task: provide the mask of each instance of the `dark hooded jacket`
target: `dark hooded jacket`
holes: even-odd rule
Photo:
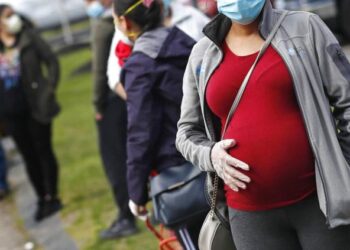
[[[20,75],[21,88],[28,107],[29,114],[37,121],[43,123],[50,123],[53,118],[59,113],[60,108],[56,100],[55,94],[59,79],[60,68],[57,57],[52,51],[50,47],[40,36],[35,29],[29,28],[25,26],[25,28],[18,35],[17,45],[20,53],[20,66],[21,70]],[[6,110],[4,110],[4,95],[5,95],[2,80],[0,79],[0,101],[0,117],[6,118]],[[13,101],[13,103],[8,103],[5,106],[9,106],[15,109],[19,102],[11,97],[7,97],[7,101]],[[0,51],[4,51],[4,45],[0,41]],[[16,113],[18,111],[12,111],[12,113]]]
[[[131,56],[127,61],[122,72],[121,79],[125,86],[127,94],[128,124],[127,147],[128,186],[130,197],[136,204],[142,205],[147,202],[147,183],[152,170],[160,172],[165,168],[181,164],[186,161],[177,150],[175,146],[175,141],[177,130],[177,122],[180,116],[180,108],[183,94],[182,89],[183,76],[190,53],[195,41],[177,28],[159,28],[146,32],[137,39]]]

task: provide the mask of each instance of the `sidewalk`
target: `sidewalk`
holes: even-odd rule
[[[65,231],[59,215],[56,215],[47,219],[40,223],[36,223],[33,219],[36,207],[36,198],[33,190],[26,176],[24,166],[21,160],[16,159],[17,165],[9,169],[9,178],[11,185],[16,206],[21,220],[23,221],[25,229],[30,237],[41,247],[46,250],[76,250],[77,248],[75,243]],[[12,240],[11,232],[6,232],[3,234],[0,226],[1,233],[0,242],[2,242],[1,236],[10,240]],[[11,140],[5,140],[4,147],[6,151],[13,147]],[[16,250],[16,248],[7,248],[3,250]],[[14,224],[14,221],[10,222]],[[23,246],[19,249],[23,249]],[[1,217],[1,222],[3,221]]]
[[[13,208],[13,204],[12,203],[11,205],[9,201],[3,200],[5,201],[0,202],[0,250],[22,250],[24,246],[25,242],[25,238],[22,233],[18,230],[14,216]]]

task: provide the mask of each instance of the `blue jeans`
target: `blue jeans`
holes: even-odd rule
[[[7,173],[6,164],[5,154],[3,149],[0,143],[0,189],[8,189],[8,187],[6,177]]]

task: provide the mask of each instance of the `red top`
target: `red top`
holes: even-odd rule
[[[227,202],[230,207],[241,210],[254,211],[270,209],[285,206],[298,202],[313,193],[316,189],[314,163],[314,157],[308,139],[301,112],[294,92],[292,80],[287,68],[279,54],[270,46],[267,50],[255,69],[252,75],[244,94],[225,135],[224,139],[233,139],[237,140],[237,146],[228,151],[232,156],[245,162],[250,166],[250,171],[245,172],[252,179],[246,190],[241,190],[237,193],[225,186]],[[246,56],[236,56],[225,43],[223,49],[225,55],[222,62],[211,77],[206,90],[206,99],[209,107],[214,114],[220,118],[223,128],[229,111],[237,92],[256,57],[257,53]]]
[[[115,55],[118,59],[119,66],[123,67],[125,63],[125,61],[132,53],[133,46],[132,48],[132,46],[128,44],[123,42],[124,41],[119,41],[115,49]]]

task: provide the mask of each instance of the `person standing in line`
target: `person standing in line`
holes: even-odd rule
[[[196,41],[200,40],[204,36],[202,30],[206,24],[211,20],[197,9],[191,6],[183,5],[180,1],[164,0],[162,1],[163,15],[163,21],[165,26],[170,27],[176,26],[177,27],[191,37]],[[126,37],[120,31],[116,30],[113,40],[108,61],[108,67],[107,72],[110,88],[126,101],[126,94],[122,84],[120,84],[120,73],[123,65],[132,52],[133,42]]]
[[[107,76],[106,74],[109,51],[115,29],[112,14],[112,0],[87,0],[87,13],[92,19],[92,41],[93,63],[94,95],[95,117],[99,138],[99,147],[104,169],[109,181],[113,194],[115,202],[119,209],[119,216],[112,222],[110,227],[100,233],[100,239],[114,239],[129,236],[137,233],[137,230],[134,217],[128,206],[128,202],[129,198],[127,189],[126,176],[126,105],[124,101],[109,89]]]
[[[128,122],[127,145],[127,180],[130,197],[129,205],[133,214],[143,219],[147,213],[146,205],[149,199],[148,192],[149,178],[160,173],[164,170],[173,167],[178,167],[187,162],[175,148],[176,125],[180,115],[180,107],[182,96],[182,81],[184,72],[190,53],[195,42],[192,38],[176,27],[169,28],[164,27],[161,3],[157,1],[127,0],[114,0],[115,22],[118,29],[134,43],[133,51],[123,67],[121,75],[121,81],[125,87],[127,98]],[[200,216],[174,228],[180,241],[185,250],[193,250],[198,249],[197,243],[200,228],[205,216]]]
[[[59,79],[59,64],[56,56],[48,45],[32,27],[32,25],[23,19],[8,5],[0,5],[0,108],[4,116],[4,122],[6,131],[14,140],[25,161],[27,173],[38,198],[38,205],[34,217],[36,221],[40,221],[60,210],[62,206],[58,192],[58,164],[52,146],[52,120],[60,112],[60,107],[56,101],[55,94]],[[45,66],[46,71],[42,70]]]
[[[4,148],[3,147],[1,142],[4,131],[3,122],[4,117],[3,110],[0,106],[0,200],[3,200],[7,195],[9,191],[9,189],[7,179],[7,165]]]
[[[184,79],[184,93],[181,118],[178,124],[177,147],[187,159],[204,171],[217,174],[223,182],[222,189],[224,193],[229,215],[226,221],[231,227],[232,236],[238,250],[296,250],[300,249],[347,250],[350,245],[350,102],[350,65],[335,37],[317,15],[305,12],[284,11],[273,9],[270,0],[217,0],[219,14],[204,30],[206,37],[193,48]],[[263,45],[279,18],[286,14],[271,43],[256,65],[240,102],[231,120],[227,120],[229,112],[243,82]],[[225,124],[229,125],[222,135]]]
[[[7,181],[6,176],[7,178],[7,170],[5,154],[5,153],[0,141],[0,201],[6,197],[7,195],[9,190]]]

